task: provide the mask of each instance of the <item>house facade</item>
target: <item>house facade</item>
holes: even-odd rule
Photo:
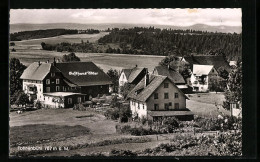
[[[217,70],[215,69],[213,65],[200,65],[194,64],[193,67],[193,71],[190,80],[191,80],[192,88],[193,86],[193,91],[198,92],[205,92],[209,91],[209,88],[214,81],[218,81],[219,77]]]
[[[169,117],[174,116],[179,118],[183,118],[185,120],[189,120],[193,119],[193,113],[186,108],[186,100],[188,98],[167,76],[155,75],[147,75],[133,88],[127,97],[130,101],[130,106],[133,116],[137,116],[139,118],[147,118],[153,120],[163,117]]]
[[[119,79],[119,93],[120,91],[120,87],[124,86],[124,84],[128,83],[130,84],[137,85],[145,75],[147,73],[148,69],[143,67],[138,67],[137,64],[134,68],[130,69],[122,69]]]
[[[28,95],[30,100],[35,101],[39,101],[47,107],[61,108],[65,107],[72,107],[76,103],[80,103],[89,100],[89,97],[95,97],[99,94],[109,94],[109,87],[112,83],[108,75],[106,74],[100,69],[92,62],[80,62],[58,63],[54,62],[52,63],[46,63],[36,62],[30,65],[24,72],[20,78],[23,80],[23,88],[24,92]]]

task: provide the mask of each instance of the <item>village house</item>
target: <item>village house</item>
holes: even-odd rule
[[[191,76],[191,82],[193,89],[193,91],[200,92],[205,92],[209,91],[209,87],[210,87],[213,81],[213,80],[218,81],[219,79],[218,73],[216,69],[215,69],[213,65],[199,65],[193,64],[193,72]]]
[[[120,87],[124,86],[126,84],[124,83],[134,84],[132,85],[137,85],[145,75],[147,73],[148,69],[143,67],[138,67],[137,64],[134,68],[128,69],[122,69],[119,79],[119,93],[120,91]]]
[[[177,87],[173,81],[166,76],[158,75],[153,75],[155,74],[150,75],[146,74],[144,78],[131,90],[127,97],[128,100],[130,100],[130,108],[134,117],[136,116],[139,118],[147,118],[150,120],[156,120],[163,117],[176,117],[182,120],[192,120],[194,114],[186,108],[186,100],[188,97]]]
[[[95,97],[99,94],[108,94],[110,86],[112,82],[108,75],[105,73],[92,62],[79,62],[57,63],[54,59],[54,63],[42,62],[37,62],[33,63],[27,67],[20,78],[23,80],[23,91],[29,95],[29,99],[33,101],[40,101],[46,107],[53,107],[57,108],[62,107],[72,107],[76,103],[80,103],[89,100],[89,97]]]
[[[231,66],[230,66],[228,61],[226,60],[224,56],[220,56],[204,55],[193,55],[189,56],[186,56],[181,60],[188,64],[189,68],[193,71],[193,64],[204,65],[213,65],[215,69],[219,72],[220,68],[222,68],[229,73],[230,73],[231,69]]]
[[[191,87],[187,85],[183,77],[180,73],[173,70],[168,67],[160,66],[156,66],[153,71],[153,74],[158,75],[166,76],[173,81],[176,86],[184,93],[187,94],[187,93],[191,93],[192,89]]]

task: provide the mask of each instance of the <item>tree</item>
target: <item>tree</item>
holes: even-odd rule
[[[120,94],[122,94],[125,99],[126,97],[129,93],[134,87],[134,85],[127,83],[124,84],[124,85],[120,87]]]
[[[119,112],[120,122],[127,122],[128,120],[132,115],[132,113],[129,106],[124,106],[120,108]]]
[[[14,42],[10,42],[10,46],[15,46],[15,43]]]
[[[222,66],[218,68],[219,76],[223,78],[224,79],[228,79],[228,76],[229,74]]]
[[[15,103],[16,104],[19,106],[20,105],[22,105],[22,107],[29,103],[29,96],[23,92],[20,92],[17,99]]]
[[[66,54],[62,56],[62,62],[67,62],[80,61],[80,58],[75,55],[75,53],[71,53],[67,55]]]
[[[11,96],[17,91],[22,90],[22,79],[21,81],[20,77],[25,69],[27,67],[21,63],[20,63],[19,59],[15,58],[12,58],[10,61],[9,67],[10,69],[10,96]]]
[[[227,83],[227,87],[225,93],[225,97],[226,101],[224,101],[223,106],[225,109],[229,110],[230,108],[230,103],[242,103],[242,63],[239,59],[239,61],[237,61],[237,66],[233,69],[232,70],[229,76],[228,82]]]
[[[107,75],[112,79],[113,87],[113,92],[118,92],[118,86],[119,82],[118,84],[119,77],[119,73],[115,68],[113,71],[112,67],[109,71],[108,69]]]

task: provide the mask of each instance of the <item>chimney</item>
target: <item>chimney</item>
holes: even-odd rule
[[[139,66],[137,65],[137,63],[135,67]]]
[[[145,83],[144,87],[146,87],[149,83],[149,74],[147,69],[146,71],[145,77],[145,81],[144,85]]]
[[[41,64],[39,60],[38,62],[38,66],[42,65]]]
[[[56,66],[56,61],[54,56],[53,66]]]
[[[49,63],[49,60],[47,60],[46,63]]]

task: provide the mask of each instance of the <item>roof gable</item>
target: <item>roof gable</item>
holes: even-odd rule
[[[156,66],[155,69],[157,71],[158,75],[166,76],[170,79],[176,84],[185,84],[185,81],[181,74],[173,70],[168,69],[167,67],[161,66]]]
[[[144,102],[148,99],[159,86],[167,79],[177,88],[180,92],[181,93],[187,98],[188,98],[173,82],[173,81],[166,76],[156,75],[150,75],[149,78],[149,83],[145,88],[144,85],[145,77],[131,90],[127,97],[127,98],[131,98],[139,101]],[[136,91],[141,91],[137,94],[136,95]]]
[[[125,73],[127,79],[129,83],[132,83],[139,75],[144,69],[147,69],[143,67],[135,67],[131,69],[122,69],[122,72]]]
[[[38,62],[33,62],[35,63],[30,64],[29,67],[26,68],[20,78],[22,79],[37,80],[43,80],[50,71],[52,65],[49,63],[40,63],[40,66]]]
[[[229,64],[224,58],[223,56],[212,56],[204,55],[200,55],[198,56],[192,56],[184,57],[186,61],[190,63],[190,64],[194,64],[209,65],[214,65],[217,71],[220,67],[222,67],[228,72],[232,71],[231,70],[231,68]]]
[[[213,69],[213,65],[200,65],[194,64],[193,67],[193,74],[195,74],[199,76],[204,75],[208,75],[211,71]]]

